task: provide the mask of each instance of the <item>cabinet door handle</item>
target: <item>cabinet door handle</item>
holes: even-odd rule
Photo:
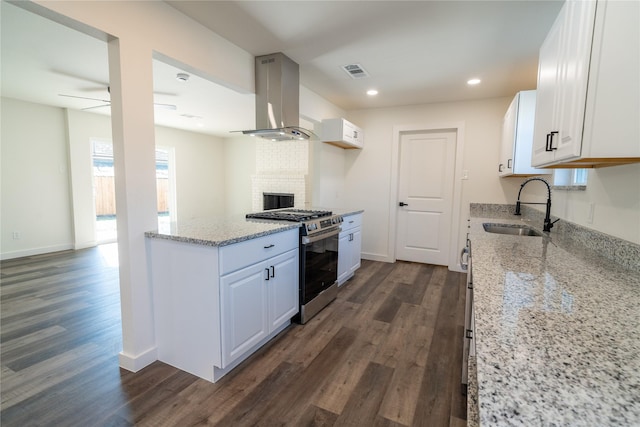
[[[545,151],[550,152],[548,151],[553,151],[550,148],[550,142],[551,134],[549,133],[547,134],[546,135],[546,140]]]
[[[405,206],[409,206],[408,204],[403,202],[399,202],[399,206],[401,207]]]
[[[550,146],[551,150],[557,150],[557,147],[554,147],[553,144],[553,136],[558,134],[560,132],[556,131],[553,131],[549,134],[551,135],[550,142]]]
[[[469,249],[468,247],[464,247],[461,251],[460,256],[460,265],[462,269],[466,271],[468,267],[468,257],[466,263],[465,260],[465,255],[469,253]]]
[[[265,279],[266,281],[270,280],[270,277],[269,268],[265,268],[265,270],[267,274]]]
[[[499,172],[502,172],[503,170],[503,165],[501,162],[499,165]]]
[[[275,270],[274,266],[270,266],[271,270],[271,278],[274,278],[275,276]]]
[[[546,144],[545,151],[549,152],[557,149],[557,147],[553,147],[553,135],[558,134],[558,131],[553,131],[546,135]]]
[[[507,169],[511,169],[512,167],[512,159],[508,159],[507,168]]]
[[[268,249],[273,247],[276,245],[272,244],[269,244],[271,245],[264,246],[264,249]]]

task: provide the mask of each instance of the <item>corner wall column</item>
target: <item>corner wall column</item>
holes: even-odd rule
[[[118,245],[120,268],[119,272],[121,300],[123,348],[119,356],[121,368],[135,372],[157,359],[153,318],[152,291],[147,266],[144,232],[157,228],[155,165],[155,151],[152,52],[151,48],[131,40],[114,39],[108,42],[113,145],[114,155]]]

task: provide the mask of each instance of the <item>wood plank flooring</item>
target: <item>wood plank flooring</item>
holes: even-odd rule
[[[465,279],[462,274],[450,272],[444,267],[405,262],[390,264],[364,260],[355,277],[342,287],[337,299],[304,326],[292,325],[215,385],[157,361],[136,374],[119,369],[117,356],[121,348],[120,309],[117,266],[113,264],[115,245],[101,247],[10,260],[1,262],[0,394],[1,398],[0,425],[9,426],[282,426],[466,426],[466,398],[460,394],[460,378]]]

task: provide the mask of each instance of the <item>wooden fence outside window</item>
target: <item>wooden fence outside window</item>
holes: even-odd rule
[[[114,216],[116,213],[115,190],[114,176],[94,176],[95,190],[96,212],[97,217],[104,216]],[[158,213],[165,213],[169,211],[168,189],[169,187],[168,178],[156,178],[157,190],[157,209]]]

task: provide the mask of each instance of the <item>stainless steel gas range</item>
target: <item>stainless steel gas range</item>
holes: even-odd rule
[[[300,232],[300,279],[299,290],[300,310],[294,321],[304,324],[337,297],[338,236],[341,230],[342,216],[336,215],[329,211],[318,210],[280,209],[248,214],[246,215],[247,219],[277,222],[285,221],[301,223]]]

